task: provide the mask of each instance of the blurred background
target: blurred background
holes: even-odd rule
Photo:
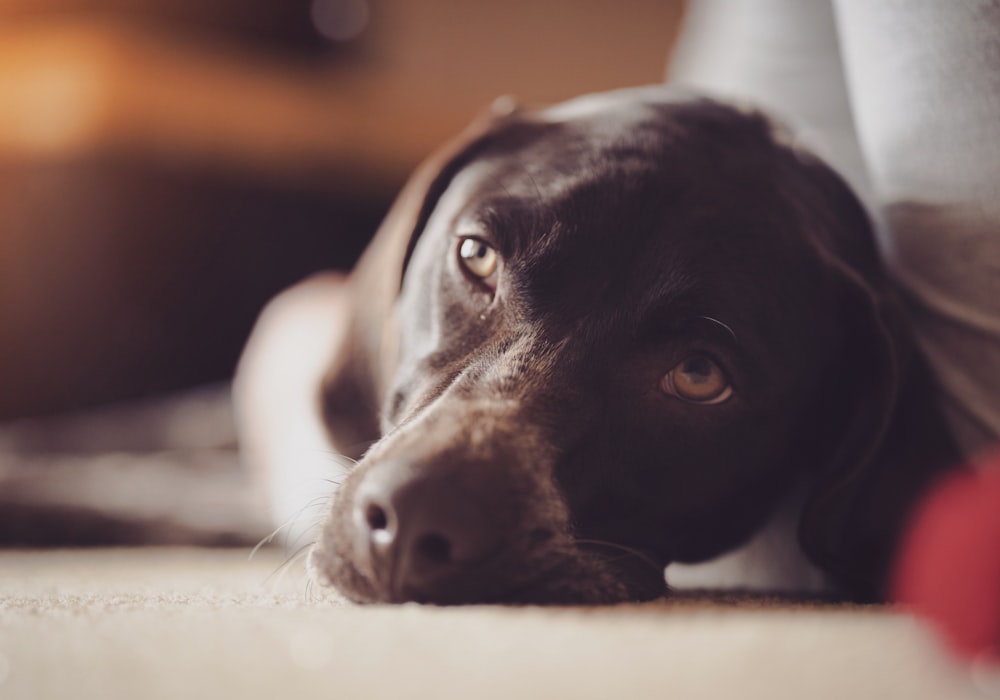
[[[682,12],[679,0],[47,0],[0,0],[0,422],[79,410],[229,378],[258,311],[272,294],[316,270],[351,266],[414,164],[499,95],[512,94],[525,103],[545,103],[592,91],[661,80]]]

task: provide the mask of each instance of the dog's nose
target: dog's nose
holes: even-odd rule
[[[487,560],[500,546],[501,528],[482,499],[453,474],[400,479],[391,469],[382,474],[371,474],[359,487],[354,516],[362,547],[372,559],[374,572],[393,600],[418,600],[428,602],[446,602],[461,598],[464,576],[478,564]]]

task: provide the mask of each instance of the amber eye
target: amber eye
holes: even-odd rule
[[[463,238],[459,248],[459,258],[464,267],[475,277],[485,280],[495,273],[498,265],[498,256],[496,250],[479,239],[471,238]]]
[[[661,388],[665,393],[690,402],[706,404],[717,404],[726,400],[732,395],[733,390],[721,368],[706,355],[696,354],[688,357],[668,372],[661,381]]]

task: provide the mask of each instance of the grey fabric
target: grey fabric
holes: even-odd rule
[[[943,386],[949,420],[964,450],[970,455],[1000,438],[1000,0],[949,2],[928,0],[694,0],[673,64],[670,79],[763,107],[781,116],[850,181],[868,204],[879,227],[882,252],[907,301],[918,336]]]

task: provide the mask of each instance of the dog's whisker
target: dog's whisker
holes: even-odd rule
[[[294,541],[289,542],[286,547],[289,549],[295,549],[303,539],[305,537],[312,536],[319,527],[323,520],[323,516],[315,516],[307,527],[303,527]]]
[[[310,550],[315,544],[313,540],[303,545],[286,557],[284,561],[265,579],[265,582],[274,588],[278,588],[293,565],[306,556]]]
[[[713,317],[708,316],[704,315],[700,315],[699,318],[709,321],[718,325],[727,331],[734,341],[738,341],[737,335],[733,329],[727,324]]]
[[[297,550],[302,547],[301,543],[307,538],[311,538],[315,539],[315,535],[319,530],[324,520],[325,514],[325,510],[312,516],[304,520],[301,514],[297,517],[296,522],[297,533],[294,539],[287,539],[284,545],[284,550]]]
[[[328,457],[332,458],[332,460],[338,467],[346,469],[351,469],[359,464],[357,460],[340,453],[335,450],[324,449],[319,451],[320,453]]]
[[[351,454],[357,454],[362,455],[366,452],[373,446],[379,442],[377,439],[358,442],[346,446],[345,451]],[[344,457],[356,464],[359,460],[348,457]],[[378,415],[380,411],[374,411],[372,415]]]
[[[322,513],[313,516],[313,525],[318,525],[322,519],[331,498],[331,494],[321,494],[311,499],[270,533],[259,541],[251,550],[248,556],[248,560],[252,560],[263,547],[272,543],[279,534],[283,532],[287,533],[297,526],[308,511],[322,508]],[[285,548],[293,548],[296,543],[285,541]],[[321,481],[339,486],[335,480],[323,479]],[[305,528],[307,533],[312,528]],[[296,540],[302,538],[301,533]]]
[[[313,509],[322,506],[326,506],[329,502],[331,495],[329,494],[320,494],[311,499],[299,510],[299,516],[307,510]],[[339,482],[327,479],[322,479],[322,481],[336,485],[339,485]]]
[[[290,519],[287,531],[300,524],[303,518],[307,516],[311,517],[315,520],[320,519],[325,512],[331,497],[329,494],[321,494],[314,497],[298,509],[298,510]],[[287,541],[285,546],[292,546]]]
[[[260,540],[251,550],[248,556],[248,561],[253,559],[262,547],[273,542],[274,538],[284,529],[290,526],[295,516],[290,518],[276,528],[269,534]]]
[[[278,532],[285,525],[282,525],[263,538],[252,548],[248,555],[248,561],[252,560],[263,546],[271,543]]]
[[[656,562],[653,558],[643,551],[624,545],[605,540],[591,539],[576,539],[574,544],[589,546],[603,547],[619,551],[624,554],[623,559],[631,557],[639,560],[655,570],[658,574],[662,575],[665,567]]]
[[[303,600],[307,603],[311,602],[311,588],[312,580],[308,575],[303,585]]]

